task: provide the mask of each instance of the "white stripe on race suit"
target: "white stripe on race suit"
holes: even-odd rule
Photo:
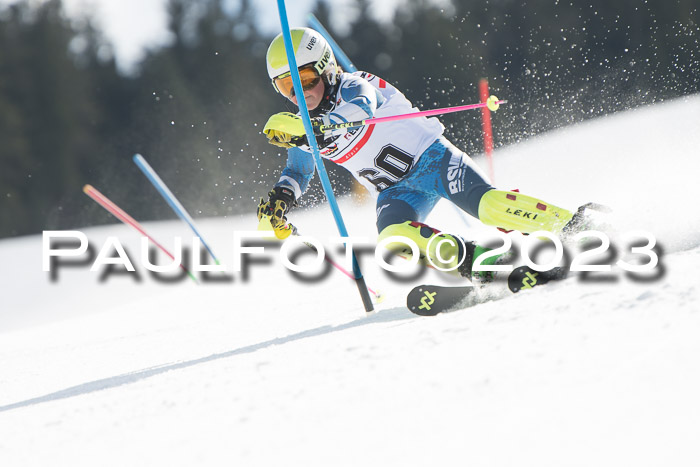
[[[297,181],[290,177],[286,176],[282,176],[279,180],[279,184],[285,183],[289,185],[293,190],[294,191],[295,199],[299,199],[301,197],[302,193],[301,189]]]

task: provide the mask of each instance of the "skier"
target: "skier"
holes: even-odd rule
[[[470,279],[479,277],[471,272],[474,260],[488,249],[427,226],[422,222],[442,197],[487,225],[527,233],[544,230],[557,233],[570,228],[578,219],[572,212],[524,194],[496,189],[469,156],[443,137],[444,127],[437,118],[420,117],[392,122],[334,131],[317,135],[321,156],[349,170],[360,183],[377,196],[376,206],[378,241],[393,236],[404,236],[416,242],[422,255],[444,269],[451,269]],[[314,127],[418,111],[400,91],[378,76],[365,72],[344,73],[338,66],[331,48],[321,34],[309,28],[297,28],[290,31],[304,94]],[[290,229],[286,215],[306,190],[314,173],[315,165],[300,116],[284,112],[271,116],[263,130],[271,144],[288,149],[287,166],[265,200],[261,199],[257,211],[259,220],[266,214],[275,230]],[[297,106],[283,39],[282,33],[271,42],[266,57],[268,74],[275,90]],[[498,257],[493,257],[483,264],[492,264]]]

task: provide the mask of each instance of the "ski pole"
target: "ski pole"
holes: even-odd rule
[[[133,155],[133,161],[150,181],[180,219],[184,221],[200,239],[206,249],[214,260],[217,266],[221,264],[201,235],[195,226],[194,221],[190,215],[153,169],[140,154]]]
[[[270,224],[269,216],[263,214],[258,226],[258,230],[272,230],[275,234],[276,238],[280,240],[284,240],[291,236],[299,236],[297,228],[290,223],[288,223],[282,228],[276,229]],[[343,267],[335,262],[324,252],[324,260],[326,261],[349,278],[354,280],[355,278],[352,273],[348,271]],[[381,291],[375,291],[367,285],[367,288],[371,294],[375,297],[376,303],[381,303],[385,298]],[[317,253],[319,252],[314,245],[308,242],[301,242]]]
[[[500,100],[492,94],[487,101],[482,103],[451,107],[422,111],[412,113],[373,118],[357,121],[326,125],[322,125],[317,128],[324,132],[339,129],[352,128],[381,123],[421,117],[426,117],[487,107],[490,111],[496,111],[501,104],[507,103],[507,100]]]
[[[122,222],[134,228],[143,236],[147,238],[170,258],[174,261],[176,261],[175,257],[164,247],[146,232],[142,226],[128,214],[95,188],[88,184],[83,187],[83,192]],[[179,265],[196,284],[198,282],[194,275],[181,263]]]

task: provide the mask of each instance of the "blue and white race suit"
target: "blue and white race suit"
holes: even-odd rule
[[[321,156],[349,170],[361,184],[377,197],[377,225],[379,233],[388,225],[410,220],[422,222],[442,196],[477,218],[479,201],[484,193],[493,188],[472,160],[443,137],[444,126],[435,118],[418,117],[345,130],[338,130],[325,136],[335,139],[321,150]],[[418,112],[400,91],[376,75],[358,71],[340,74],[338,89],[331,110],[323,115],[324,123],[339,123]],[[309,145],[289,149],[287,164],[277,184],[287,186],[293,190],[297,199],[305,192],[316,168]]]

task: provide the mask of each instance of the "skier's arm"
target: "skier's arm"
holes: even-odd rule
[[[307,189],[310,182],[315,172],[315,165],[312,155],[298,148],[294,147],[288,150],[287,165],[283,171],[279,180],[275,186],[285,186],[292,190],[297,201]]]
[[[274,229],[285,227],[286,223],[286,215],[307,188],[315,170],[314,161],[310,154],[294,147],[289,149],[288,154],[287,164],[279,180],[268,194],[268,200],[261,199],[257,209],[257,216],[260,221],[264,215],[269,216],[270,222]]]

